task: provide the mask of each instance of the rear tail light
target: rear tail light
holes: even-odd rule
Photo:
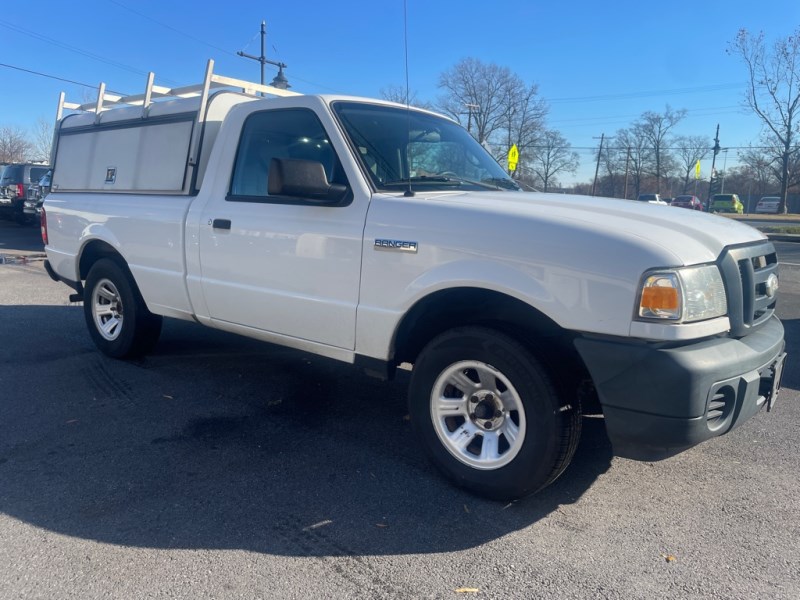
[[[46,214],[44,207],[42,207],[41,212],[40,220],[41,224],[41,232],[42,240],[45,246],[49,244],[48,239],[47,229]]]
[[[24,185],[20,183],[19,182],[16,186],[17,190],[16,194],[18,198],[24,198],[25,191],[24,190]]]

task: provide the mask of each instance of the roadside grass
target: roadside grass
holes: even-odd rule
[[[746,213],[741,215],[737,214],[721,213],[716,213],[722,216],[727,216],[727,217],[739,220],[751,220],[756,219],[760,221],[779,221],[783,222],[788,221],[795,221],[800,223],[800,214],[768,214]]]
[[[760,214],[750,213],[741,215],[735,214],[721,214],[719,215],[738,220],[758,221],[750,224],[764,233],[773,234],[800,235],[800,214]],[[770,225],[769,222],[779,222],[774,225]],[[797,225],[791,224],[792,223],[797,223]]]
[[[800,235],[800,226],[757,226],[756,228],[764,233],[785,234],[791,234]]]

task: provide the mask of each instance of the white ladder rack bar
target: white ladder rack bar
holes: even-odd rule
[[[246,95],[255,95],[260,92],[274,96],[283,97],[301,95],[296,92],[220,75],[213,73],[214,62],[211,58],[207,64],[205,76],[202,83],[173,88],[155,85],[154,80],[155,76],[153,72],[148,73],[145,93],[125,96],[106,92],[106,83],[101,83],[98,88],[97,101],[79,104],[66,101],[65,94],[60,93],[57,114],[57,120],[61,119],[65,109],[81,112],[96,112],[96,122],[101,113],[115,105],[142,106],[142,118],[146,118],[148,110],[155,98],[182,98],[201,97],[201,109],[205,108],[209,93],[213,89],[224,88],[240,88]]]
[[[57,112],[56,119],[56,124],[60,121],[63,115],[63,109],[74,110],[79,110],[80,105],[74,103],[66,102],[65,97],[65,92],[60,92]]]

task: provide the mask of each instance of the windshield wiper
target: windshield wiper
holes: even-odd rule
[[[505,189],[519,191],[521,188],[517,183],[512,180],[507,178],[492,177],[482,179],[482,182],[489,183],[493,184],[500,188]]]
[[[487,189],[496,190],[504,189],[495,182],[477,181],[467,179],[454,176],[434,175],[436,176],[420,176],[403,179],[392,180],[387,182],[383,182],[381,185],[389,187],[398,187],[411,184],[426,184],[459,186],[463,184],[472,185]]]

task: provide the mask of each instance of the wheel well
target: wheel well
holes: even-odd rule
[[[433,337],[455,327],[469,325],[481,325],[498,330],[516,339],[527,346],[531,340],[543,337],[555,337],[566,333],[553,321],[532,307],[517,299],[498,292],[477,288],[454,288],[434,293],[416,303],[401,321],[396,334],[394,346],[396,363],[406,362],[413,363],[421,350]]]
[[[115,260],[127,270],[127,266],[123,258],[115,248],[106,242],[95,240],[88,243],[84,248],[81,254],[79,265],[79,276],[81,280],[85,280],[91,267],[96,261],[102,258],[110,258]]]
[[[538,310],[518,299],[499,292],[477,288],[455,288],[434,293],[415,304],[402,320],[395,335],[394,346],[394,364],[413,363],[426,344],[437,335],[455,327],[471,325],[485,326],[506,334],[525,346],[543,363],[565,398],[583,397],[587,405],[594,393],[589,373],[573,344],[575,334],[562,328],[554,321]]]

